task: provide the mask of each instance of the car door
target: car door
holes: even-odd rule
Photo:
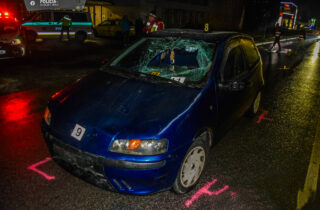
[[[218,124],[221,130],[226,129],[232,125],[234,121],[243,115],[247,109],[247,105],[248,89],[250,89],[251,84],[248,80],[248,70],[243,51],[240,45],[240,41],[241,40],[237,39],[230,42],[227,46],[224,53],[224,57],[219,71],[218,92]]]

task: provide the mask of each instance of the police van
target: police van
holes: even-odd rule
[[[58,23],[63,17],[67,15],[71,18],[72,24],[70,28],[70,37],[74,37],[78,41],[82,42],[87,39],[93,38],[93,31],[91,18],[89,13],[84,12],[64,11],[54,10],[48,11],[45,10],[41,11],[36,12],[28,18],[24,20],[23,26],[27,28],[29,36],[32,37],[33,34],[40,38],[46,39],[47,38],[56,38],[60,37],[62,25],[62,23]],[[63,33],[66,34],[66,32]]]

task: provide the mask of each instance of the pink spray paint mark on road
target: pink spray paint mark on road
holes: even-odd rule
[[[51,176],[40,170],[35,167],[39,167],[37,166],[41,165],[53,159],[50,157],[48,157],[46,158],[45,159],[34,164],[28,167],[29,170],[32,170],[36,172],[44,177],[48,180],[54,180],[55,178],[55,176]]]
[[[266,110],[263,111],[263,112],[259,117],[257,121],[257,124],[260,124],[262,120],[273,121],[273,119],[272,118],[268,118],[264,116],[266,115],[270,112]]]
[[[210,182],[203,187],[194,194],[190,200],[186,201],[185,206],[188,207],[195,201],[198,200],[201,195],[206,194],[210,196],[214,195],[218,195],[222,193],[228,189],[229,187],[230,186],[226,185],[222,188],[216,191],[209,191],[209,188],[217,182],[217,179],[214,179],[214,180]]]

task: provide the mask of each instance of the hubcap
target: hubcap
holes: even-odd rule
[[[187,188],[191,186],[196,183],[200,176],[204,167],[205,161],[205,151],[202,147],[198,146],[194,148],[188,153],[186,158],[183,163],[182,168],[180,175],[180,177],[181,183],[183,187]]]
[[[259,108],[261,97],[261,92],[259,92],[254,102],[253,111],[255,113],[257,113]]]

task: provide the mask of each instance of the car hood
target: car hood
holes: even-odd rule
[[[192,88],[165,83],[156,83],[143,80],[134,79],[130,79],[100,71],[98,71],[83,79],[56,98],[54,103],[51,104],[52,110],[52,127],[59,132],[69,134],[76,123],[86,128],[102,130],[112,136],[117,135],[118,138],[136,138],[151,137],[157,134],[169,124],[173,119],[190,106],[201,90]]]
[[[16,34],[12,35],[13,34],[9,35],[0,35],[0,43],[6,43],[4,44],[11,43],[11,41],[15,38],[16,38],[17,35]]]

